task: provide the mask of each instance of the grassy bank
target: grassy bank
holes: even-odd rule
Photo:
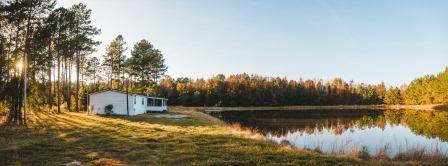
[[[152,115],[142,115],[130,117],[111,116],[107,117],[88,115],[84,113],[69,113],[57,114],[45,112],[31,112],[28,128],[3,126],[0,127],[0,165],[64,165],[68,163],[84,165],[367,165],[373,165],[378,164],[378,160],[362,160],[353,155],[349,156],[337,155],[326,155],[308,151],[297,150],[287,145],[280,145],[264,140],[262,136],[239,128],[235,126],[226,126],[220,121],[207,115],[188,108],[172,108],[170,114],[185,114],[190,117],[181,119],[163,118],[158,118]],[[385,160],[379,164],[423,164],[418,162],[404,162]]]
[[[273,110],[323,110],[354,109],[367,110],[390,109],[403,109],[426,110],[448,110],[448,105],[334,105],[330,106],[272,106],[250,107],[198,107],[195,109],[202,111],[210,112],[217,111],[245,111],[250,110],[254,111]]]

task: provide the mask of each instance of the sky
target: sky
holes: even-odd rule
[[[371,1],[349,0],[183,0],[58,0],[58,6],[69,7],[76,3],[85,3],[92,11],[92,24],[101,29],[102,33],[95,38],[102,42],[93,56],[100,56],[104,54],[107,45],[119,34],[123,35],[128,47],[128,57],[134,44],[142,39],[147,39],[164,54],[168,68],[167,74],[173,77],[207,78],[219,74],[235,74],[244,73],[292,79],[317,79],[330,80],[336,77],[354,81],[374,84],[383,82],[387,85],[397,86],[409,82],[418,77],[428,74],[436,74],[444,70],[448,63],[448,0],[379,0]]]

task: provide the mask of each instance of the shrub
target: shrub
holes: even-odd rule
[[[113,113],[113,106],[114,105],[110,104],[106,106],[105,107],[105,111],[106,115],[109,115]]]
[[[361,147],[363,148],[358,152],[358,158],[362,159],[366,159],[365,160],[370,158],[370,156],[368,148],[365,146]]]

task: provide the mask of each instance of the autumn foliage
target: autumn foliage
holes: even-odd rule
[[[226,76],[222,75],[218,75],[206,80],[204,79],[194,79],[184,78],[174,79],[167,77],[161,81],[158,91],[160,95],[168,98],[171,105],[196,106],[262,106],[307,105],[338,105],[361,104],[382,104],[387,90],[384,84],[373,85],[361,84],[355,84],[353,81],[347,82],[339,78],[337,78],[329,82],[325,82],[321,80],[289,80],[286,78],[275,77],[275,78],[244,74]]]

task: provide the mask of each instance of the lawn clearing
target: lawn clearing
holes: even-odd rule
[[[182,118],[169,118],[157,117],[152,114],[148,114],[130,117],[118,116],[97,116],[84,113],[67,113],[59,114],[44,112],[30,112],[30,120],[28,128],[18,127],[0,126],[0,165],[64,165],[68,163],[80,163],[84,165],[304,165],[333,165],[337,164],[344,165],[360,165],[372,163],[349,157],[335,157],[294,149],[287,145],[280,145],[264,140],[262,136],[241,129],[233,126],[226,126],[220,121],[208,115],[185,108],[172,108],[169,114],[181,114],[189,116]]]

